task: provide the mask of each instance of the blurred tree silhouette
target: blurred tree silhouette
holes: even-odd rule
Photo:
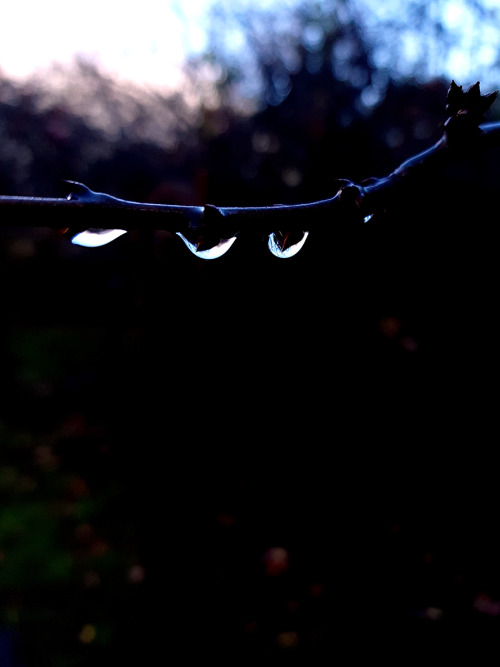
[[[427,651],[431,640],[486,618],[495,632],[499,617],[491,612],[497,595],[496,554],[488,519],[495,510],[484,465],[476,468],[482,494],[474,496],[473,474],[445,449],[463,436],[478,448],[490,422],[487,392],[478,390],[482,370],[494,367],[492,292],[496,278],[488,225],[498,172],[493,158],[430,184],[407,209],[391,212],[379,227],[368,227],[336,242],[335,221],[321,238],[311,238],[296,259],[283,263],[270,256],[260,239],[246,238],[216,263],[196,260],[167,233],[136,232],[94,252],[68,245],[53,230],[0,230],[4,325],[1,331],[0,602],[4,627],[17,632],[25,651],[20,665],[106,664],[124,657],[144,660],[179,643],[186,652],[229,654],[237,664],[270,658],[297,663],[335,655],[343,642],[369,652],[399,663],[415,644]],[[62,177],[84,181],[97,190],[144,201],[248,205],[305,201],[334,195],[337,178],[361,179],[386,172],[439,137],[448,82],[396,80],[387,66],[380,68],[351,2],[302,3],[292,11],[238,13],[219,4],[214,10],[210,53],[187,64],[185,90],[168,96],[118,86],[87,62],[79,62],[74,73],[56,72],[55,83],[0,81],[0,188],[3,194],[57,195]],[[235,42],[248,44],[241,61],[234,57]]]
[[[157,93],[120,87],[86,61],[77,61],[72,72],[57,68],[52,73],[55,84],[47,86],[36,82],[24,85],[5,81],[1,82],[2,128],[4,149],[2,153],[2,183],[4,192],[32,193],[36,184],[36,190],[58,191],[62,179],[74,175],[82,180],[89,178],[112,189],[116,187],[128,187],[132,197],[147,198],[152,183],[160,181],[167,170],[183,172],[177,156],[179,150],[186,165],[193,161],[192,152],[197,145],[196,132],[197,111],[177,93],[165,99]]]
[[[434,0],[427,2],[420,0],[409,0],[403,3],[387,2],[382,6],[374,0],[363,0],[358,4],[357,16],[365,37],[372,45],[373,60],[377,68],[385,68],[391,72],[391,76],[400,81],[411,77],[420,82],[443,76],[443,72],[450,72],[449,77],[479,79],[487,86],[496,86],[498,79],[498,70],[500,53],[498,49],[499,25],[499,8],[496,3],[488,1],[464,0],[460,2],[449,0]]]

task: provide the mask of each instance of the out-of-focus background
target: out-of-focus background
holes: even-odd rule
[[[500,604],[497,478],[494,457],[497,440],[497,255],[494,241],[499,183],[498,153],[454,169],[372,224],[350,235],[334,220],[292,259],[276,259],[258,235],[243,236],[223,258],[207,262],[190,254],[179,238],[163,232],[135,231],[98,250],[73,246],[49,225],[0,227],[1,312],[0,351],[0,667],[114,665],[125,659],[143,664],[205,656],[238,664],[320,664],[380,658],[387,664],[429,663],[470,651],[475,661],[497,657]],[[84,6],[45,1],[2,6],[0,53],[0,194],[65,197],[62,179],[80,180],[93,189],[129,199],[179,204],[254,205],[301,202],[333,196],[338,178],[357,180],[383,175],[440,137],[450,79],[465,87],[479,80],[484,94],[500,85],[500,13],[496,2],[464,0],[229,2],[87,2]]]

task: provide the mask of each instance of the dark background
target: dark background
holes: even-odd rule
[[[1,229],[2,318],[0,356],[0,662],[2,666],[116,664],[122,659],[167,661],[179,648],[184,656],[227,658],[237,664],[309,664],[377,658],[391,665],[463,656],[494,658],[500,613],[497,477],[495,465],[497,345],[495,220],[498,177],[497,154],[451,169],[437,182],[428,182],[371,226],[350,230],[334,221],[292,260],[278,260],[258,234],[240,238],[226,256],[208,263],[191,255],[179,239],[164,232],[134,231],[100,250],[74,247],[55,230],[26,218],[26,228],[7,218]],[[449,80],[398,77],[373,65],[370,42],[353,16],[320,15],[304,4],[294,69],[287,67],[274,32],[259,34],[256,16],[245,19],[262,86],[250,110],[240,90],[246,72],[217,50],[185,65],[192,84],[207,62],[217,65],[216,101],[189,108],[182,96],[138,98],[118,88],[90,63],[79,63],[68,84],[89,92],[88,107],[98,103],[107,108],[107,124],[94,123],[56,94],[47,104],[47,81],[22,85],[0,78],[0,187],[2,194],[64,196],[63,178],[83,181],[92,188],[129,199],[186,204],[244,205],[304,202],[334,195],[338,178],[360,179],[387,174],[405,159],[440,137]],[[144,122],[155,115],[171,118],[160,138],[148,139]],[[124,123],[117,110],[128,104],[135,122]],[[362,92],[371,87],[380,101],[368,105]],[[324,30],[312,46],[308,25]],[[225,28],[214,18],[213,31]]]

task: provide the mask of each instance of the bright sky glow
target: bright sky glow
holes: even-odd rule
[[[202,52],[207,45],[205,18],[214,0],[86,0],[82,4],[65,0],[1,0],[0,41],[0,72],[14,78],[24,78],[45,69],[53,63],[71,64],[75,56],[93,60],[106,73],[140,84],[171,87],[181,80],[180,69],[186,54]],[[266,8],[275,4],[277,0],[231,0],[218,0],[217,5],[238,9],[240,5]],[[296,0],[281,0],[280,7],[296,4]]]
[[[3,0],[1,10],[0,37],[0,70],[12,77],[25,77],[44,69],[54,62],[70,64],[76,55],[93,60],[107,72],[140,83],[156,85],[172,85],[179,75],[179,68],[187,51],[202,50],[205,46],[202,16],[210,0],[189,0],[189,2],[163,0],[87,0],[83,3],[75,3],[64,0],[18,0],[9,3]]]
[[[298,4],[300,0],[86,0],[82,4],[63,0],[0,0],[2,4],[0,28],[0,73],[12,77],[26,77],[46,69],[53,62],[70,64],[76,55],[93,61],[106,73],[123,80],[141,84],[171,88],[182,81],[181,66],[187,53],[201,52],[207,47],[206,18],[209,7],[237,10],[244,8],[268,8],[279,3],[280,10],[287,10]],[[426,31],[425,25],[417,26],[411,16],[412,3],[408,0],[381,2],[377,0],[352,0],[352,6],[369,33],[378,39],[377,64],[396,70],[402,75],[412,74],[422,55],[426,57],[428,70],[423,76],[442,76],[464,82],[499,80],[500,76],[496,62],[499,50],[500,26],[489,20],[478,22],[473,3],[468,0],[443,0],[429,4],[429,14],[442,21],[449,34],[453,34],[454,42],[446,47],[441,39]],[[386,42],[380,21],[391,20],[403,22],[408,15],[408,24],[401,34],[401,51],[396,55]],[[482,9],[498,8],[498,0],[480,0]]]

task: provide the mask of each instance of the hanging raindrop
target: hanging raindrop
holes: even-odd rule
[[[229,250],[236,239],[235,236],[228,239],[221,239],[219,243],[210,248],[202,250],[198,250],[196,244],[190,241],[181,233],[177,232],[176,234],[182,239],[188,249],[197,257],[203,259],[216,259],[222,256]]]
[[[88,229],[78,233],[71,237],[71,244],[78,245],[84,247],[91,247],[93,248],[102,246],[107,244],[126,233],[126,230],[116,229],[99,229],[95,228],[93,229]]]
[[[309,232],[302,232],[300,237],[296,240],[295,234],[293,242],[289,244],[290,235],[280,232],[274,232],[269,235],[268,242],[268,247],[272,254],[279,258],[289,258],[295,256],[303,247],[308,236]]]

